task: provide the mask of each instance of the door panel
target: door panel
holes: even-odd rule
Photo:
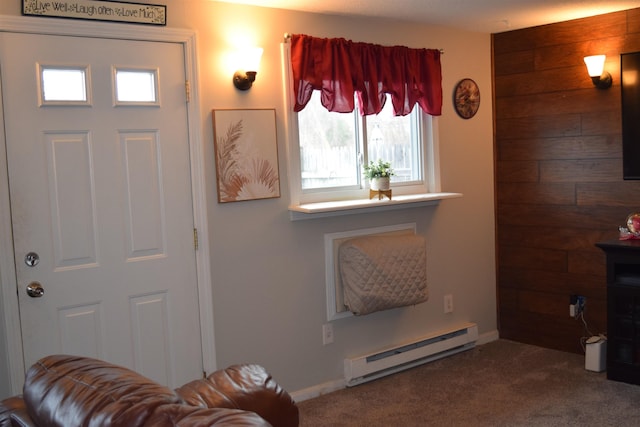
[[[18,289],[25,362],[27,367],[44,355],[55,353],[80,354],[99,358],[132,368],[168,386],[176,386],[202,375],[202,361],[195,259],[183,50],[180,44],[42,35],[3,33],[0,37],[0,64],[2,71],[10,191]],[[88,94],[86,102],[41,102],[39,70],[48,66],[86,68]],[[155,70],[158,99],[151,103],[118,103],[114,95],[115,69]],[[27,296],[26,285],[39,281],[45,292],[39,299]],[[41,262],[29,268],[23,258],[30,252],[37,252]]]
[[[51,221],[55,269],[67,269],[96,266],[96,227],[97,219],[93,201],[95,197],[95,185],[92,177],[91,152],[88,132],[74,134],[68,133],[45,133],[44,138],[47,160],[47,178],[49,186]]]
[[[125,187],[126,239],[128,243],[128,260],[138,259],[147,256],[163,256],[165,244],[164,228],[164,209],[161,194],[161,172],[158,166],[160,162],[156,132],[146,133],[121,133],[120,138],[125,168]]]

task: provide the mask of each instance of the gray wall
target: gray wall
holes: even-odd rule
[[[378,349],[468,321],[477,322],[481,334],[495,338],[496,327],[492,106],[490,35],[387,20],[322,15],[234,5],[203,0],[166,0],[157,2],[168,6],[168,27],[190,28],[197,31],[203,135],[205,146],[214,314],[218,367],[241,362],[262,363],[288,391],[319,390],[342,379],[343,359]],[[288,219],[288,172],[286,150],[280,46],[284,32],[343,38],[388,45],[401,44],[411,47],[443,48],[444,114],[439,118],[442,190],[463,193],[463,198],[442,201],[438,206],[292,222]],[[323,234],[413,221],[427,241],[429,301],[417,306],[334,321],[335,343],[322,346],[322,324],[326,322]],[[211,110],[217,108],[276,108],[282,198],[235,203],[217,204]],[[234,67],[226,62],[239,37],[249,37],[265,49],[255,86],[248,92],[237,92],[230,82]],[[481,88],[482,102],[478,113],[472,120],[461,120],[452,109],[451,94],[455,83],[464,77],[474,78]],[[0,14],[20,15],[20,0],[4,0],[0,5]],[[443,314],[443,295],[454,294],[454,313]],[[6,363],[0,363],[0,380],[4,375]]]

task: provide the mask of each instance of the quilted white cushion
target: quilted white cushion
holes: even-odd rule
[[[416,235],[381,235],[354,238],[343,242],[339,248],[339,267],[345,303],[348,309],[356,315],[361,315],[392,308],[418,304],[428,299],[426,275],[426,243],[424,237]]]

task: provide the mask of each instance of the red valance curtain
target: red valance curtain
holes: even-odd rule
[[[329,39],[296,34],[291,36],[291,57],[294,85],[295,100],[294,111],[301,111],[309,101],[313,90],[321,90],[321,103],[331,112],[352,112],[354,108],[354,94],[357,94],[360,110],[363,115],[378,114],[382,109],[386,99],[385,95],[390,93],[395,115],[399,116],[409,114],[417,102],[425,113],[436,116],[441,115],[442,97],[440,51],[435,49],[412,49],[402,46],[385,46],[355,42],[341,38]]]

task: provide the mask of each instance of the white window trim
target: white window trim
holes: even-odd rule
[[[37,80],[38,102],[39,107],[48,106],[92,106],[93,102],[92,100],[91,69],[90,65],[85,64],[79,65],[62,65],[49,63],[45,64],[37,63],[37,70],[38,76]],[[45,100],[45,87],[43,74],[46,69],[50,69],[80,71],[84,73],[84,91],[86,99],[84,100],[71,101],[67,100]]]
[[[368,189],[338,191],[333,191],[336,201],[317,201],[302,192],[299,147],[295,142],[298,137],[297,121],[293,109],[293,92],[290,88],[292,79],[290,62],[290,44],[285,42],[281,44],[281,55],[283,80],[285,135],[289,176],[290,204],[289,208],[291,220],[308,219],[331,216],[336,216],[435,205],[444,199],[462,197],[462,193],[449,193],[441,191],[439,152],[439,139],[438,118],[422,113],[423,148],[421,152],[423,159],[424,176],[422,185],[407,185],[397,184],[393,186],[394,193],[391,199],[367,199]],[[431,132],[425,131],[432,128]]]
[[[153,107],[161,107],[160,96],[160,80],[159,71],[157,68],[153,69],[140,67],[122,66],[112,66],[112,101],[114,107],[130,106]],[[154,94],[155,100],[151,101],[132,101],[120,100],[118,97],[118,91],[117,76],[118,72],[145,72],[154,75]]]

